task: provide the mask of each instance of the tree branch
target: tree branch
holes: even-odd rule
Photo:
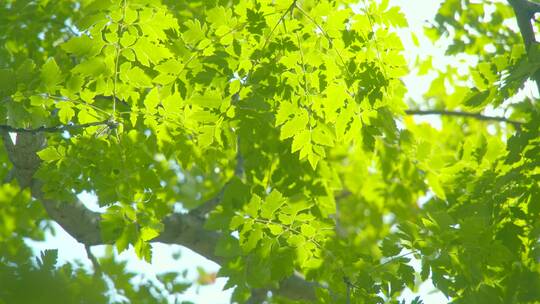
[[[524,122],[521,122],[505,118],[506,117],[489,116],[476,113],[464,112],[445,110],[406,110],[406,115],[432,115],[453,116],[466,117],[486,121],[495,121],[508,123],[514,125],[518,130]]]
[[[76,125],[61,125],[49,127],[27,128],[19,128],[6,125],[0,125],[0,131],[16,133],[31,133],[35,134],[40,133],[50,133],[61,132],[74,129],[81,129],[94,126],[108,126],[110,129],[114,129],[118,127],[118,122],[110,119],[102,121],[94,122]],[[515,121],[504,117],[488,116],[477,113],[441,110],[406,110],[406,115],[434,115],[457,116],[468,117],[480,120],[505,122],[513,125],[518,129],[524,122]],[[237,163],[235,169],[235,176],[240,177],[243,175],[243,158],[240,152],[240,146],[238,142]],[[210,205],[203,209],[211,210],[216,204],[216,198],[214,198],[201,205]],[[540,4],[538,4],[539,8],[540,10]]]
[[[42,133],[27,132],[18,134],[16,143],[12,142],[8,132],[2,132],[4,144],[10,160],[14,167],[15,175],[21,185],[29,186],[33,197],[41,201],[50,218],[59,224],[62,228],[79,242],[87,246],[105,244],[101,234],[101,214],[87,209],[82,202],[74,197],[72,201],[64,202],[48,199],[41,190],[42,182],[33,178],[33,174],[38,168],[41,162],[36,153],[45,147],[45,138]],[[221,265],[225,261],[214,253],[220,237],[220,233],[204,229],[204,218],[191,214],[182,214],[174,213],[163,219],[164,229],[160,235],[151,241],[164,243],[181,245]],[[308,282],[296,274],[280,282],[280,286],[272,291],[276,294],[294,300],[314,301],[316,299],[315,292],[315,283]]]
[[[82,124],[76,125],[75,124],[69,125],[60,125],[49,127],[42,126],[37,128],[20,128],[14,127],[7,125],[0,125],[0,131],[10,132],[17,133],[42,133],[42,132],[46,133],[50,133],[61,132],[74,129],[81,129],[94,126],[107,126],[112,129],[118,128],[118,123],[113,120],[109,119],[107,120],[101,121]]]
[[[531,49],[532,45],[536,43],[535,35],[532,23],[531,22],[534,17],[534,14],[540,12],[540,4],[526,0],[507,0],[512,7],[516,16],[517,21],[520,32],[524,42],[525,48],[528,54],[531,55]],[[536,83],[540,94],[540,71],[536,71],[533,76]]]
[[[89,245],[85,245],[85,249],[87,254],[88,259],[90,260],[93,266],[94,270],[94,275],[98,277],[102,275],[101,267],[97,259],[93,254]]]

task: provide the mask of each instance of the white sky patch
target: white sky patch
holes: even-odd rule
[[[10,132],[8,133],[10,138],[13,144],[14,143],[15,145],[17,138],[17,133],[13,132]]]
[[[96,196],[95,193],[87,192],[88,191],[83,191],[83,192],[77,195],[77,198],[90,210],[94,212],[104,213],[107,209],[107,207],[100,207]]]

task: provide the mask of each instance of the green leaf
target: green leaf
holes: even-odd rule
[[[397,255],[401,252],[402,249],[398,244],[395,239],[387,238],[385,238],[382,243],[381,249],[384,256],[389,257]]]
[[[123,47],[127,48],[131,46],[136,42],[137,38],[136,36],[128,32],[124,32],[121,38],[120,39],[120,43]]]
[[[16,89],[16,75],[12,70],[8,69],[0,69],[0,94],[3,95],[11,95]]]
[[[303,235],[307,238],[312,238],[316,233],[316,229],[310,225],[306,224],[302,224],[301,227],[301,231]]]
[[[300,150],[307,149],[311,148],[311,133],[307,130],[303,130],[299,132],[298,131],[294,137],[292,144],[291,151],[293,153]]]
[[[126,72],[125,76],[131,84],[138,88],[143,88],[150,87],[152,86],[151,79],[142,69],[138,67],[134,67]]]
[[[312,207],[312,203],[305,200],[299,200],[292,202],[284,206],[283,207],[283,212],[293,216],[296,216],[300,211],[305,210]],[[283,219],[282,222],[284,223]]]
[[[396,6],[395,6],[391,8],[386,12],[387,16],[386,16],[394,26],[401,27],[407,27],[408,25],[407,19],[405,17],[403,13],[401,13],[400,8]]]
[[[82,62],[75,66],[72,70],[73,73],[79,74],[86,77],[96,77],[109,72],[109,70],[103,58],[99,57],[94,57],[90,59]]]
[[[132,9],[127,6],[124,12],[124,16],[123,20],[124,24],[129,25],[133,23],[138,20],[138,15],[137,11]]]
[[[90,57],[94,56],[100,53],[101,49],[104,45],[100,40],[91,38],[86,35],[83,35],[79,37],[74,37],[69,40],[61,45],[61,48],[68,53],[78,56],[83,57],[87,56]]]
[[[52,271],[57,263],[58,257],[58,250],[56,249],[48,249],[41,252],[41,258],[36,258],[38,261],[38,265],[40,269],[48,271]]]
[[[314,142],[321,145],[330,146],[330,147],[334,145],[333,137],[332,136],[330,132],[325,128],[319,126],[319,127],[315,128],[311,135],[312,137],[313,142]]]
[[[141,228],[140,235],[141,239],[144,241],[149,241],[160,235],[161,229],[146,226],[146,227]]]
[[[446,199],[446,197],[445,192],[440,183],[439,177],[435,174],[430,172],[427,176],[427,180],[429,185],[435,194],[436,195],[440,198],[444,200]]]
[[[402,279],[409,288],[413,288],[415,285],[415,275],[414,277],[415,272],[414,268],[412,266],[402,263],[401,262],[399,266],[398,273],[399,277]]]
[[[233,231],[238,229],[241,225],[242,226],[245,221],[245,218],[239,215],[235,215],[231,220],[230,224],[229,225],[229,229]]]
[[[306,243],[306,242],[304,237],[300,235],[294,234],[295,235],[291,235],[287,240],[288,244],[292,246],[293,247],[300,247]]]
[[[276,236],[281,234],[283,231],[283,227],[281,225],[277,224],[268,224],[268,226],[267,226],[271,233]]]
[[[160,99],[158,89],[154,87],[150,91],[146,96],[144,100],[144,105],[148,113],[152,114],[157,112],[157,107],[160,102]]]
[[[219,28],[220,26],[227,25],[228,22],[230,22],[232,15],[230,8],[227,8],[220,6],[211,9],[206,12],[206,20],[215,28]]]
[[[238,240],[235,238],[229,235],[223,235],[219,240],[216,246],[215,254],[218,256],[227,257],[234,257],[238,256],[241,252]]]
[[[54,92],[57,85],[62,79],[62,74],[54,58],[49,58],[46,62],[41,69],[41,79],[43,87],[49,92]]]
[[[490,95],[490,91],[489,90],[479,91],[477,89],[473,88],[469,94],[467,96],[464,102],[464,105],[471,108],[476,108],[481,106],[485,104],[486,100],[489,96]]]
[[[202,27],[200,22],[197,20],[189,20],[184,23],[184,26],[188,27],[187,28],[187,29],[183,34],[182,36],[184,41],[189,44],[194,45],[196,44],[205,37],[205,32]]]
[[[139,235],[138,234],[137,228],[135,224],[127,224],[123,229],[121,234],[116,240],[115,245],[118,252],[120,253],[127,249],[130,243],[131,244],[135,244]]]
[[[134,249],[136,254],[138,258],[143,259],[147,262],[151,264],[152,256],[152,249],[149,243],[145,242],[140,239],[135,243]]]
[[[100,229],[102,236],[103,240],[107,242],[116,242],[119,237],[121,236],[124,231],[124,226],[125,224],[123,216],[114,208],[110,207],[107,212],[101,215],[102,220],[100,222]]]
[[[276,190],[272,190],[272,191],[268,196],[265,201],[262,205],[261,213],[261,217],[268,219],[269,219],[273,218],[276,211],[278,209],[283,205],[286,201],[282,196],[280,192]]]
[[[245,253],[248,253],[255,249],[258,243],[262,238],[263,236],[263,232],[260,226],[261,225],[254,225],[246,241],[242,244],[242,248]]]
[[[280,140],[283,140],[292,137],[299,132],[305,130],[309,119],[308,113],[304,110],[299,110],[295,116],[295,117],[288,121],[281,127]]]
[[[262,201],[260,197],[254,194],[251,199],[249,203],[246,206],[246,212],[249,216],[253,218],[257,218],[258,217],[258,213],[261,207],[262,203]]]
[[[195,96],[191,98],[190,102],[197,105],[208,108],[219,108],[224,100],[216,93],[210,93],[210,94],[202,96]]]
[[[294,219],[294,217],[288,214],[279,214],[278,217],[279,221],[284,224],[287,225],[289,225],[293,223]]]
[[[54,147],[49,146],[42,150],[38,152],[37,153],[37,154],[40,158],[41,159],[46,162],[51,162],[59,160],[63,158],[64,156]]]
[[[276,126],[278,126],[282,124],[291,118],[298,110],[298,108],[290,102],[281,102],[280,105],[279,109],[276,115]]]
[[[153,44],[146,39],[138,39],[132,48],[135,53],[138,60],[143,66],[149,66],[151,62],[153,64],[157,64],[165,59],[169,58],[173,55],[167,48],[158,44]]]
[[[59,109],[58,114],[59,119],[61,123],[66,124],[74,117],[75,113],[75,111],[73,110],[71,102],[61,102],[56,104],[56,107]]]

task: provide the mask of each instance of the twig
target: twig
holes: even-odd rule
[[[293,0],[291,4],[282,15],[278,20],[278,21],[274,26],[269,34],[266,38],[262,48],[261,49],[261,50],[265,50],[266,47],[269,42],[270,39],[277,28],[284,20],[284,19],[287,14],[287,13],[292,12],[293,9],[296,5],[297,0]]]
[[[85,248],[87,255],[93,266],[94,270],[94,275],[97,277],[101,276],[102,273],[100,265],[97,259],[93,254],[90,249],[90,246],[86,244],[85,243]]]
[[[379,270],[379,269],[400,259],[408,256],[414,254],[418,253],[418,251],[416,250],[412,250],[412,251],[404,253],[400,255],[395,256],[391,258],[390,258],[384,262],[377,265],[371,269],[368,273],[373,273]]]
[[[508,123],[513,125],[519,129],[523,123],[518,121],[513,120],[503,117],[491,116],[483,115],[478,113],[462,112],[458,111],[442,110],[407,110],[404,112],[408,115],[432,115],[451,116],[455,116],[473,118],[478,120],[489,121],[495,121]]]
[[[120,40],[122,36],[124,29],[124,21],[126,17],[127,0],[124,0],[122,8],[122,18],[120,21],[118,33],[118,40],[115,45],[116,50],[115,59],[114,71],[113,88],[113,106],[112,117],[116,117],[116,110],[117,90],[117,86],[119,70],[119,62],[121,49]]]

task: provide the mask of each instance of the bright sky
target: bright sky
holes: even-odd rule
[[[171,271],[181,272],[186,269],[188,270],[188,278],[193,279],[197,277],[196,266],[201,266],[208,272],[214,272],[220,269],[218,265],[182,247],[160,244],[153,244],[153,259],[151,264],[139,260],[131,249],[119,255],[119,259],[128,261],[128,269],[139,273],[149,278],[155,278],[156,274]],[[434,55],[434,64],[446,62],[443,58],[444,50],[432,47],[428,40],[419,36],[421,49],[414,47],[408,31],[411,30],[418,34],[422,32],[422,26],[429,20],[433,20],[441,0],[391,0],[390,2],[401,7],[409,22],[410,28],[399,34],[404,40],[408,61],[414,60],[419,53]],[[80,260],[86,267],[91,268],[90,261],[86,257],[84,246],[71,237],[59,226],[54,224],[57,231],[55,237],[49,234],[44,242],[27,241],[35,250],[36,254],[45,249],[58,249],[59,260],[62,264],[69,261]],[[227,279],[220,278],[214,285],[190,288],[185,294],[179,296],[178,300],[187,300],[197,303],[228,304],[232,290],[221,291]],[[425,303],[435,304],[448,302],[440,292],[433,293],[434,288],[430,283],[426,283],[421,286],[420,290],[414,293],[407,291],[403,296],[408,302],[417,295],[421,296]],[[409,89],[411,98],[420,98],[422,94],[427,88],[428,81],[418,77],[408,77],[404,79]],[[97,207],[95,195],[84,194],[79,197],[88,206],[95,210]],[[104,251],[104,246],[93,246],[92,251],[96,256],[100,256]],[[177,260],[172,259],[172,253],[181,251],[181,258]],[[412,265],[419,270],[417,263]],[[431,119],[432,124],[437,122]]]

